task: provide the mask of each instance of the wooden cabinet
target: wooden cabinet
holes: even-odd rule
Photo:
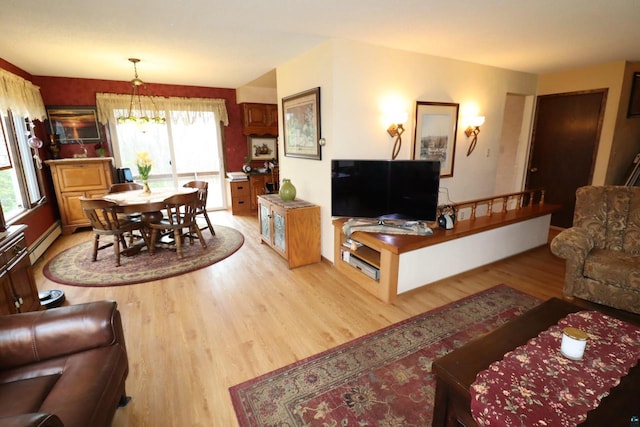
[[[335,219],[333,223],[334,227],[334,266],[340,271],[370,293],[386,303],[392,302],[397,296],[399,264],[400,257],[398,248],[384,240],[385,236],[374,233],[360,233],[356,234],[358,244],[352,245],[343,232],[343,226],[346,219]],[[428,240],[423,236],[410,236],[414,241],[418,238]]]
[[[258,197],[271,192],[277,191],[278,187],[279,176],[278,167],[275,167],[270,173],[252,173],[248,175],[247,181],[234,181],[228,180],[227,192],[231,207],[232,214],[255,213],[258,207]],[[274,191],[267,191],[267,183],[275,183],[272,187]]]
[[[278,136],[278,121],[277,104],[242,103],[243,117],[242,129],[244,135],[263,135]]]
[[[62,223],[62,234],[71,234],[79,227],[85,227],[90,225],[89,221],[81,208],[80,197],[96,198],[106,194],[113,181],[113,158],[75,158],[73,159],[49,160],[44,162],[50,166]]]
[[[261,237],[261,241],[269,245],[288,262],[289,269],[321,261],[320,207],[302,200],[296,200],[289,202],[282,201],[277,194],[258,196],[259,225]]]
[[[255,212],[258,206],[258,197],[267,193],[266,188],[266,183],[269,179],[268,175],[260,174],[254,174],[249,177],[250,188],[251,198],[250,200],[251,204],[251,209]]]
[[[279,186],[279,167],[274,167],[271,173],[257,173],[249,175],[249,181],[251,200],[250,198],[251,205],[251,209],[255,212],[258,206],[258,196],[270,193],[267,190],[267,183],[271,182],[275,183],[275,192]]]
[[[243,181],[235,181],[227,180],[228,197],[232,214],[237,215],[245,214],[255,212],[255,209],[252,209],[251,204],[251,197],[250,184],[249,180]]]
[[[0,241],[0,315],[42,310],[28,254],[24,233],[25,225],[18,225],[9,227],[6,232],[0,233],[3,237]]]

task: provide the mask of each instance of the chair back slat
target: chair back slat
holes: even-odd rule
[[[111,194],[112,193],[116,193],[135,190],[139,190],[143,189],[143,185],[136,183],[116,183],[111,185],[108,192]]]
[[[208,195],[208,182],[204,181],[191,181],[183,185],[183,187],[188,188],[198,188],[198,212],[206,210],[206,207]]]
[[[81,206],[91,224],[92,228],[106,231],[117,230],[121,227],[117,213],[117,203],[101,199],[94,199],[80,198]]]
[[[198,192],[194,192],[192,193],[174,195],[164,200],[167,218],[172,225],[190,224],[194,222],[197,211],[199,201],[198,196]]]

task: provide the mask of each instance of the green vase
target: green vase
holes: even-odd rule
[[[283,182],[280,188],[279,193],[280,198],[284,201],[293,201],[296,196],[296,189],[294,185],[290,181],[290,179],[283,178]]]

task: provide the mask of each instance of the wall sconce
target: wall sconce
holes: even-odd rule
[[[471,137],[473,134],[473,138],[470,144],[467,153],[468,157],[474,150],[476,146],[477,142],[478,135],[480,132],[480,126],[485,122],[485,116],[477,116],[471,120],[469,125],[465,131],[464,131],[467,137]]]
[[[392,160],[395,160],[400,151],[401,145],[401,136],[405,130],[402,123],[397,124],[392,124],[388,127],[387,131],[391,137],[395,137],[396,138],[393,149],[392,154]]]

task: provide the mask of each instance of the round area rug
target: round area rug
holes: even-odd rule
[[[238,250],[244,244],[244,236],[238,231],[232,228],[214,224],[215,236],[211,236],[208,230],[202,230],[208,249],[204,249],[196,238],[192,247],[187,241],[184,247],[184,257],[180,260],[175,251],[157,248],[152,257],[145,249],[135,256],[121,256],[121,267],[115,267],[115,257],[112,246],[99,251],[96,263],[91,261],[93,246],[93,233],[90,240],[63,251],[48,262],[43,271],[44,275],[51,280],[65,285],[98,287],[123,285],[146,282],[175,276],[206,267],[226,258]],[[101,236],[101,243],[113,241],[110,236]]]

